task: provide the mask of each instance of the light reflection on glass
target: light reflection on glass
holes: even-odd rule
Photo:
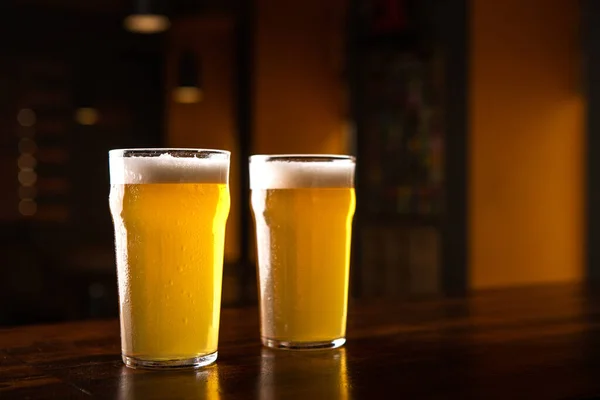
[[[291,351],[279,351],[266,348],[262,348],[259,396],[260,400],[297,399],[303,399],[314,400],[318,399],[339,400],[346,400],[351,398],[351,386],[349,381],[346,360],[346,348],[341,348],[333,350],[299,352]],[[292,392],[290,388],[292,383],[295,388]]]

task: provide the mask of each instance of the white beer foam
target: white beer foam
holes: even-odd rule
[[[138,184],[161,183],[218,183],[227,184],[229,175],[229,160],[222,158],[212,158],[174,157],[169,154],[162,154],[156,157],[111,157],[109,160],[111,184]]]
[[[354,186],[354,178],[355,164],[348,160],[332,161],[312,161],[308,162],[296,161],[285,161],[254,161],[250,162],[250,189],[279,189],[302,188],[348,188]]]

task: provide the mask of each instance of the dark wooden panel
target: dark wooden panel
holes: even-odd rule
[[[411,269],[427,277],[427,291],[455,295],[466,294],[468,279],[468,199],[467,193],[468,115],[469,3],[463,0],[390,1],[372,0],[354,0],[350,2],[347,63],[351,97],[351,117],[356,126],[357,172],[357,209],[354,225],[356,236],[353,246],[352,294],[356,296],[380,296],[385,291],[374,282],[387,282],[401,275],[406,283],[387,290],[402,296],[424,291],[421,282],[413,286]],[[414,230],[417,237],[425,226],[435,231],[435,238],[412,253],[431,254],[427,267],[413,267],[408,255],[392,256],[405,261],[389,261],[385,255],[390,247],[407,247],[401,236]],[[372,266],[371,255],[381,260],[376,262],[378,270]],[[415,281],[423,282],[422,276]]]
[[[0,78],[0,162],[4,172],[0,174],[0,188],[3,192],[0,218],[15,219],[27,234],[20,242],[0,242],[5,261],[0,267],[0,291],[12,307],[0,307],[0,324],[14,324],[84,318],[93,315],[117,316],[116,278],[113,231],[108,208],[108,149],[120,147],[160,147],[164,140],[163,36],[134,35],[124,30],[120,16],[106,13],[87,13],[57,8],[43,10],[36,7],[11,7],[3,2],[0,6],[0,23],[4,34],[0,36],[0,70],[6,78]],[[95,124],[85,126],[76,120],[77,110],[83,106],[94,108],[99,116]],[[32,109],[36,116],[36,122],[23,127],[16,121],[21,109]],[[26,171],[17,168],[20,147],[27,148],[27,157],[35,157],[35,163],[27,161]],[[92,285],[101,286],[102,297],[93,299],[88,290]],[[36,180],[33,186],[19,186],[18,175],[21,171],[24,181],[32,182],[34,173]],[[5,223],[0,229],[8,235],[14,227]]]
[[[439,1],[436,15],[445,52],[445,82],[446,86],[445,105],[446,140],[444,173],[446,181],[444,197],[445,203],[444,221],[442,223],[442,255],[443,259],[442,282],[445,293],[449,295],[463,295],[468,289],[469,272],[468,257],[469,222],[468,215],[469,206],[468,197],[469,122],[468,112],[469,102],[468,98],[469,88],[469,8],[471,3],[466,0]]]
[[[256,267],[251,259],[251,247],[254,246],[253,239],[250,233],[253,228],[250,206],[247,194],[250,190],[249,177],[249,158],[252,153],[253,141],[253,109],[254,87],[253,89],[255,53],[254,49],[255,15],[255,1],[247,0],[238,8],[236,22],[236,77],[237,91],[236,116],[239,166],[240,164],[240,185],[241,201],[239,205],[240,211],[239,241],[240,245],[240,258],[238,271],[243,292],[241,300],[245,302],[253,302],[254,300],[250,294],[250,290],[256,287]]]
[[[587,216],[586,233],[586,272],[590,283],[597,286],[600,282],[600,247],[596,244],[600,243],[600,190],[600,134],[600,86],[600,3],[593,0],[583,0],[581,10],[583,61],[583,78],[582,85],[585,89],[587,103],[586,124],[586,207]]]

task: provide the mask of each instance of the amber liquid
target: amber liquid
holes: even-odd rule
[[[352,219],[355,211],[355,193],[353,188],[296,188],[286,189],[252,190],[252,205],[256,224],[261,318],[261,329],[263,338],[286,342],[305,343],[327,341],[345,337]]]
[[[230,206],[230,199],[227,184],[189,184],[169,183],[160,184],[111,185],[110,204],[114,222],[120,303],[122,350],[124,355],[144,360],[174,360],[187,359],[217,352],[220,310],[225,228]]]

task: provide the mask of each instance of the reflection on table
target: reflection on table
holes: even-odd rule
[[[348,377],[346,359],[346,348],[332,350],[300,351],[274,350],[267,348],[262,348],[261,353],[259,396],[261,400],[295,399],[315,399],[344,400],[349,399],[351,386]],[[289,390],[293,386],[296,390]]]
[[[214,364],[200,370],[160,371],[151,371],[133,370],[123,366],[119,377],[117,397],[119,400],[184,399],[198,399],[221,400],[220,392],[219,369],[218,365]]]

